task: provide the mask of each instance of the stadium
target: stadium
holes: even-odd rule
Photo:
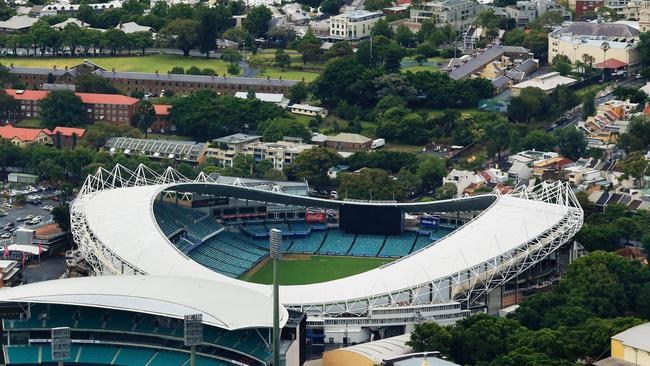
[[[435,321],[442,324],[452,323],[476,311],[485,311],[489,292],[543,261],[572,238],[582,225],[583,213],[571,189],[564,183],[542,183],[534,187],[522,187],[507,195],[495,193],[441,201],[412,203],[343,201],[309,197],[306,191],[288,183],[256,182],[201,174],[190,180],[170,167],[160,175],[141,164],[134,172],[119,165],[110,171],[102,169],[89,176],[71,208],[72,231],[76,243],[96,275],[144,275],[185,277],[215,281],[270,296],[272,287],[268,281],[268,230],[274,227],[283,231],[281,278],[280,301],[289,311],[307,314],[307,341],[312,344],[344,344],[404,333],[419,321]]]
[[[196,365],[203,366],[266,365],[271,355],[269,348],[272,323],[271,299],[263,294],[237,286],[213,281],[179,277],[155,276],[105,276],[76,278],[41,282],[5,289],[0,292],[0,313],[2,317],[3,342],[2,355],[5,365],[27,365],[56,364],[57,360],[53,358],[51,328],[66,327],[70,329],[70,351],[65,363],[88,365],[163,366],[176,366],[189,365],[190,349],[184,345],[184,317],[189,314],[202,314],[203,342],[196,349]],[[285,308],[280,308],[280,325],[284,327],[285,346],[287,357],[299,358],[297,343],[290,340],[300,338],[299,319],[293,318]]]

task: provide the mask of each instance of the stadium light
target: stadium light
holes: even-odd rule
[[[281,256],[282,236],[282,231],[273,227],[270,231],[269,242],[270,255],[273,260],[273,337],[272,341],[273,355],[273,366],[280,366],[279,358],[279,337],[280,333],[279,328],[279,285],[278,281],[279,273],[279,261]]]

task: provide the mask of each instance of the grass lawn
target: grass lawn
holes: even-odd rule
[[[424,71],[429,71],[433,72],[434,71],[438,71],[438,68],[434,66],[430,66],[422,65],[424,66],[415,65],[417,66],[413,66],[403,67],[401,68],[401,72],[405,72],[409,71],[415,73],[415,72]]]
[[[91,57],[87,59],[92,62],[108,70],[116,69],[120,71],[141,72],[153,73],[157,70],[160,74],[171,70],[175,66],[179,66],[185,69],[194,66],[201,68],[211,68],[220,75],[227,73],[228,63],[217,59],[208,59],[197,57],[188,57],[169,55],[149,55],[151,56],[111,57]],[[60,68],[69,67],[73,67],[83,62],[85,57],[44,58],[38,57],[34,58],[30,57],[1,57],[0,62],[5,65],[13,64],[17,66],[32,67],[56,67]]]
[[[19,121],[16,125],[17,127],[28,128],[44,128],[44,125],[42,120],[38,119],[27,119]]]
[[[187,136],[183,136],[171,134],[147,133],[147,139],[168,140],[184,141],[188,141],[192,140],[191,137]]]
[[[288,255],[283,258],[280,267],[280,285],[296,285],[323,282],[341,278],[367,271],[392,261],[388,259],[323,256],[295,255]],[[251,276],[244,275],[242,279],[252,282],[266,284],[272,284],[273,269],[273,265],[270,260],[265,266]]]
[[[384,149],[391,151],[406,152],[414,153],[421,152],[423,147],[424,146],[411,145],[395,143],[386,143]]]
[[[307,71],[299,71],[289,70],[283,71],[277,68],[265,67],[264,72],[259,74],[258,77],[263,77],[265,78],[269,76],[272,78],[277,79],[281,78],[287,80],[301,80],[304,78],[305,82],[310,82],[316,79],[319,75],[319,73]]]
[[[602,90],[609,86],[609,83],[605,83],[603,84],[593,84],[586,87],[578,90],[576,92],[576,97],[581,98],[585,95],[590,92],[594,92],[597,93]]]

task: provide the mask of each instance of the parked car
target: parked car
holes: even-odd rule
[[[4,233],[0,235],[0,238],[5,239],[7,239],[11,237],[11,234],[9,233]]]

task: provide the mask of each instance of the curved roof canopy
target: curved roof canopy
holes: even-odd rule
[[[243,328],[272,327],[272,300],[263,294],[240,286],[217,281],[184,277],[148,276],[111,276],[72,278],[41,282],[0,290],[0,302],[40,303],[94,307],[144,313],[181,319],[186,315],[201,313],[205,324],[231,330]],[[288,319],[288,311],[281,306],[280,326],[284,326]]]
[[[159,193],[168,189],[183,190],[272,202],[312,207],[337,208],[345,204],[396,206],[407,212],[485,210],[477,218],[431,246],[384,266],[346,278],[308,285],[282,286],[280,293],[282,303],[286,306],[301,304],[324,304],[345,301],[412,288],[417,285],[448,276],[486,262],[520,246],[547,231],[563,219],[570,208],[564,205],[510,196],[489,195],[425,203],[354,203],[294,196],[244,187],[223,185],[207,183],[161,184],[107,189],[82,196],[75,201],[74,210],[84,215],[86,224],[101,243],[127,263],[148,274],[183,276],[217,280],[269,294],[272,287],[230,278],[212,271],[189,258],[172,245],[159,228],[153,213],[153,202]]]

